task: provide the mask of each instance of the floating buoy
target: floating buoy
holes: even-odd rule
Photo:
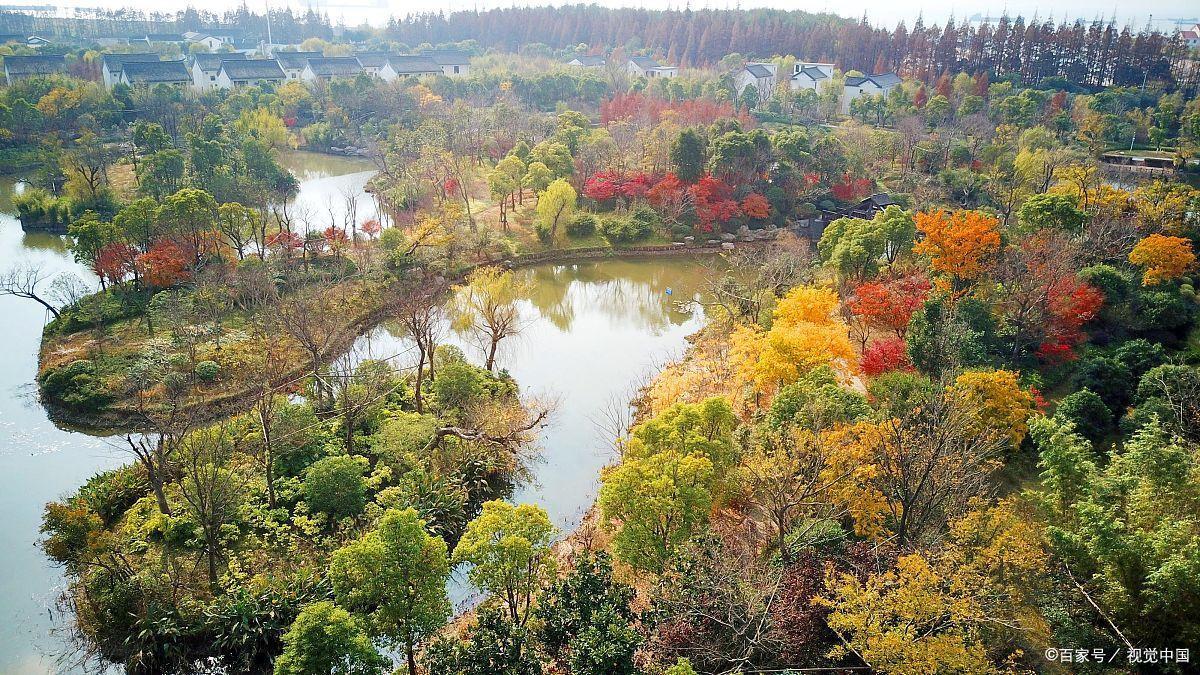
[[[665,294],[668,295],[672,295],[673,291],[669,286],[667,289],[666,287]]]

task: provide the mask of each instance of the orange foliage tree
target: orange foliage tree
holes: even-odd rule
[[[962,210],[951,212],[939,211],[917,213],[915,217],[917,230],[924,236],[913,248],[916,253],[929,256],[934,270],[949,276],[956,281],[970,281],[980,278],[987,270],[990,262],[1000,249],[1000,237],[997,219],[977,211]]]
[[[1129,261],[1143,269],[1143,284],[1147,286],[1156,285],[1180,277],[1195,264],[1196,258],[1191,242],[1186,238],[1156,234],[1151,234],[1138,242],[1128,256]]]

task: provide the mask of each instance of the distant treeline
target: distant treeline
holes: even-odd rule
[[[525,44],[541,42],[560,49],[583,43],[598,48],[620,45],[651,50],[671,63],[686,67],[716,64],[724,55],[736,52],[757,58],[790,53],[808,60],[832,61],[843,68],[874,72],[895,71],[930,82],[944,72],[989,72],[1000,77],[1017,72],[1025,82],[1035,83],[1047,77],[1060,76],[1082,86],[1139,85],[1146,79],[1192,88],[1200,81],[1200,67],[1188,61],[1186,45],[1176,36],[1148,30],[1135,31],[1108,23],[1027,23],[1023,17],[1005,17],[995,24],[927,26],[919,18],[910,30],[903,22],[893,30],[830,15],[766,9],[734,10],[656,11],[579,5],[559,8],[546,7],[494,9],[483,12],[414,15],[388,23],[387,37],[405,43],[477,40],[481,46],[513,50]]]
[[[373,36],[409,45],[476,41],[481,48],[515,51],[526,45],[538,43],[565,50],[584,44],[593,52],[620,46],[631,52],[649,51],[677,66],[696,67],[713,65],[730,52],[756,57],[790,54],[809,60],[833,61],[842,68],[873,72],[892,71],[931,82],[945,72],[986,72],[998,77],[1017,75],[1032,85],[1054,76],[1085,87],[1124,86],[1159,83],[1192,91],[1200,84],[1200,61],[1189,59],[1187,47],[1177,35],[1147,29],[1137,30],[1107,22],[1026,22],[1023,17],[1004,17],[994,24],[957,24],[952,18],[944,25],[926,25],[919,17],[910,29],[903,21],[894,30],[826,14],[766,9],[663,11],[578,5],[563,7],[517,7],[479,11],[415,14],[391,19],[381,32],[362,29],[338,31],[321,14],[294,15],[289,9],[271,12],[274,41],[299,41],[308,37],[330,38],[336,34],[359,41]],[[189,10],[173,14],[115,10],[87,20],[37,18],[22,14],[0,13],[0,32],[47,31],[58,35],[97,36],[116,32],[157,32],[197,30],[219,26],[240,28],[256,36],[265,35],[266,19],[243,8],[220,15]]]

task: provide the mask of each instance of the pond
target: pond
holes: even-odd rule
[[[568,532],[594,500],[600,468],[613,459],[598,421],[606,408],[625,405],[639,383],[686,347],[685,337],[702,325],[702,315],[684,306],[701,285],[706,269],[700,261],[684,257],[634,260],[619,259],[532,268],[518,273],[528,277],[533,289],[520,305],[526,321],[523,332],[504,345],[498,364],[512,373],[526,393],[557,398],[558,405],[551,425],[541,435],[542,458],[533,467],[534,481],[519,488],[512,499],[540,504],[560,529]],[[64,579],[36,547],[43,504],[73,491],[95,473],[130,461],[115,440],[55,427],[37,401],[34,381],[41,330],[48,317],[37,303],[0,296],[5,350],[0,355],[0,526],[0,656],[0,673],[24,675],[62,671],[55,661],[68,650],[64,635],[53,629],[65,620],[54,606]],[[374,202],[360,190],[374,171],[368,162],[304,153],[288,153],[284,162],[302,182],[297,202],[313,210],[315,223],[341,218],[345,195],[359,190],[358,220],[374,215]],[[70,272],[91,279],[90,274],[73,261],[64,237],[24,233],[11,212],[12,182],[0,183],[0,270],[19,262],[38,262],[50,273]],[[362,337],[354,349],[365,357],[385,357],[404,351],[404,340],[385,325]],[[456,602],[466,600],[470,591],[460,580],[451,586]],[[459,337],[450,337],[474,357],[479,355]]]

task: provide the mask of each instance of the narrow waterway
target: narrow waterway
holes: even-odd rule
[[[622,409],[639,384],[686,347],[685,337],[701,326],[703,316],[686,305],[701,286],[707,269],[699,259],[653,258],[636,260],[615,259],[564,265],[547,265],[518,272],[530,280],[531,291],[521,304],[525,330],[503,346],[499,364],[510,371],[527,394],[555,398],[558,403],[551,426],[542,432],[540,457],[533,467],[533,481],[519,487],[512,500],[542,505],[560,529],[569,532],[594,500],[601,467],[613,459],[601,424],[607,409]],[[36,396],[37,351],[46,315],[40,306],[29,300],[0,296],[4,350],[0,355],[0,538],[0,673],[22,675],[67,672],[58,661],[69,649],[55,603],[64,579],[36,547],[43,504],[73,491],[95,473],[130,461],[113,440],[58,428],[47,417]],[[302,181],[296,207],[311,214],[313,229],[342,221],[348,196],[357,194],[357,221],[376,216],[373,200],[361,190],[374,171],[369,162],[305,153],[288,153],[283,161]],[[23,233],[11,211],[12,182],[0,182],[0,271],[19,263],[38,263],[49,276],[70,272],[88,280],[91,275],[72,260],[64,237]],[[359,339],[354,352],[366,359],[404,353],[405,339],[386,324]],[[452,585],[456,603],[469,600],[470,589],[460,581]],[[459,335],[447,338],[480,361],[477,349]]]

